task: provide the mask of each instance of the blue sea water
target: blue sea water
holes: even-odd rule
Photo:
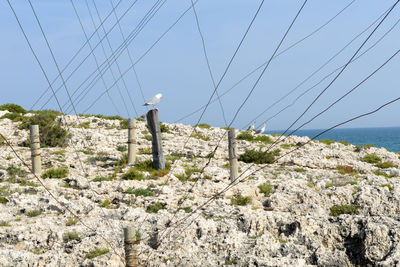
[[[325,133],[317,138],[317,140],[325,139],[329,139],[337,141],[346,141],[352,144],[357,145],[371,144],[377,147],[383,147],[388,149],[394,152],[400,152],[400,127],[383,127],[381,128],[348,128],[334,129]],[[323,131],[322,129],[314,129],[312,130],[301,130],[297,131],[294,135],[301,136],[307,136],[311,138]],[[265,133],[282,133],[282,131],[268,131]]]

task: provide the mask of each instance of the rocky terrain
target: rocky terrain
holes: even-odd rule
[[[202,125],[183,147],[193,128],[183,124],[163,124],[163,148],[170,171],[154,171],[147,164],[151,158],[151,139],[144,121],[137,121],[137,165],[133,168],[125,166],[124,156],[126,152],[127,130],[121,128],[122,121],[92,116],[64,116],[64,127],[72,135],[66,147],[42,148],[43,175],[41,181],[60,202],[55,201],[7,146],[0,139],[0,266],[123,266],[123,227],[132,226],[138,231],[137,259],[140,265],[159,266],[391,266],[400,265],[400,198],[399,155],[385,149],[368,146],[358,147],[343,142],[313,141],[303,147],[298,146],[308,141],[308,137],[289,137],[276,147],[275,157],[296,148],[300,148],[271,164],[255,164],[239,161],[240,174],[246,179],[217,197],[206,206],[196,209],[229,184],[229,167],[226,135],[222,140],[219,148],[213,156],[213,149],[226,130]],[[11,143],[22,158],[30,165],[30,149],[23,144],[30,134],[27,130],[18,129],[19,123],[3,117],[0,121],[0,131]],[[247,150],[264,151],[277,136],[237,141],[239,155]],[[75,218],[59,204],[62,203],[78,215],[79,219]],[[0,111],[1,117],[9,111]],[[256,172],[261,165],[266,167]]]

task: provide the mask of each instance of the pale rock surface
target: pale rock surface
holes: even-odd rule
[[[122,175],[128,171],[129,167],[115,168],[115,164],[124,154],[116,149],[127,144],[127,130],[120,129],[120,121],[88,116],[79,118],[69,115],[62,119],[72,136],[67,148],[42,148],[43,170],[53,167],[68,167],[69,177],[60,179],[41,179],[49,192],[30,174],[12,177],[7,169],[12,165],[28,172],[7,146],[0,144],[0,194],[9,202],[0,204],[0,266],[123,266],[123,227],[132,226],[140,231],[142,240],[137,246],[139,264],[150,266],[216,266],[221,265],[258,266],[397,266],[400,261],[400,197],[399,156],[382,148],[363,148],[357,153],[354,146],[335,143],[328,145],[313,141],[301,148],[295,145],[311,141],[308,137],[288,137],[272,149],[280,149],[280,155],[297,148],[294,152],[279,159],[277,163],[265,165],[255,165],[239,162],[242,178],[247,178],[228,190],[224,190],[230,184],[227,151],[226,131],[218,128],[205,129],[197,128],[195,133],[210,139],[187,138],[194,131],[191,126],[167,123],[170,133],[163,133],[163,148],[167,159],[172,165],[170,174],[155,178],[153,172],[144,172],[146,180],[123,180]],[[17,146],[29,137],[28,131],[18,129],[18,122],[0,118],[0,132],[6,136],[21,157],[30,165],[30,148]],[[151,141],[147,140],[149,134],[145,122],[137,121],[138,162],[150,159]],[[366,154],[375,154],[385,161],[391,161],[396,167],[385,170],[361,160]],[[243,154],[246,149],[266,149],[270,144],[238,140],[238,151]],[[333,215],[330,208],[336,205],[349,205],[355,208],[354,214]],[[233,206],[230,200],[239,194],[251,197],[251,203],[244,206]],[[107,248],[109,252],[90,260],[85,256],[95,248]],[[154,196],[136,196],[127,192],[140,188],[150,190]],[[149,205],[159,203],[165,207],[156,213],[146,213]],[[258,186],[267,183],[271,185],[270,195],[263,195]],[[73,217],[65,207],[79,216],[81,221],[66,225]],[[223,141],[212,159],[208,157],[221,137]],[[93,182],[94,177],[114,177],[112,181]],[[77,232],[79,239],[66,239],[65,234]],[[27,216],[34,209],[41,212],[37,217]],[[90,128],[80,128],[81,123],[88,123]],[[347,166],[348,173],[339,169]],[[192,175],[183,181],[190,170]],[[0,110],[0,117],[8,112]],[[279,137],[269,136],[273,142]],[[25,185],[22,180],[31,182]],[[50,193],[59,201],[54,200]]]

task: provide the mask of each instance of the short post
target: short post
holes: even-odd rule
[[[164,170],[165,168],[165,163],[163,154],[162,143],[160,124],[160,122],[158,116],[158,111],[157,109],[153,109],[147,112],[147,121],[149,130],[152,136],[152,147],[153,163],[153,167],[158,170]]]
[[[230,177],[232,183],[238,176],[238,166],[237,153],[236,142],[235,131],[234,129],[228,131],[228,147],[229,153],[230,173]]]
[[[134,164],[136,160],[136,123],[134,119],[128,119],[128,157],[127,164],[130,165]]]
[[[138,264],[136,254],[137,241],[136,240],[136,232],[134,228],[135,227],[127,227],[123,229],[124,231],[124,245],[125,257],[126,267],[131,267],[138,266]]]
[[[41,172],[41,165],[40,146],[39,127],[38,125],[30,125],[30,145],[31,149],[32,169],[35,175],[36,174],[40,174]]]

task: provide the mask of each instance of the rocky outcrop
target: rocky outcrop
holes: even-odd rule
[[[280,155],[294,149],[299,148],[272,164],[262,165],[239,162],[242,177],[248,177],[229,190],[223,191],[229,183],[228,157],[225,130],[217,128],[201,128],[188,140],[193,128],[183,124],[166,124],[170,131],[162,133],[164,152],[171,167],[170,173],[155,174],[150,170],[138,170],[144,177],[139,180],[125,180],[121,178],[130,168],[117,163],[123,157],[128,131],[120,128],[120,121],[93,117],[64,116],[63,122],[72,136],[66,148],[42,148],[43,169],[68,167],[68,177],[40,179],[58,202],[54,200],[49,193],[19,160],[6,145],[0,145],[0,263],[5,266],[122,266],[123,246],[122,227],[133,226],[142,234],[138,249],[138,259],[141,265],[156,266],[216,266],[221,265],[260,266],[396,266],[400,261],[400,221],[399,156],[382,148],[360,148],[339,143],[326,144],[313,141],[301,148],[295,145],[309,141],[307,137],[288,137],[273,149],[280,149]],[[30,164],[30,148],[17,146],[29,136],[27,131],[18,129],[18,122],[0,118],[0,132],[6,136],[15,147],[18,154]],[[137,122],[138,163],[151,159],[149,135],[144,122]],[[238,140],[238,149],[241,154],[247,149],[266,150],[271,144]],[[385,168],[361,160],[367,154],[374,154],[384,162],[391,162],[393,167]],[[239,197],[248,197],[242,206],[231,200]],[[221,138],[220,145],[213,158],[208,158]],[[81,219],[76,221],[64,206],[78,215]],[[90,255],[96,247],[98,253],[93,259]],[[262,190],[260,185],[267,185],[268,192]],[[272,142],[279,137],[269,136]],[[7,112],[0,110],[0,117]],[[147,192],[140,194],[138,188]],[[88,127],[80,127],[84,122]]]

